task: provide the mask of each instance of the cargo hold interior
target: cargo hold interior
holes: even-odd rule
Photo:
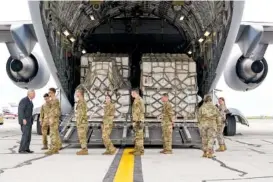
[[[215,72],[209,70],[215,70],[222,52],[230,25],[232,17],[233,5],[233,1],[206,1],[202,2],[188,1],[88,1],[79,2],[74,1],[68,2],[54,1],[42,2],[41,0],[40,5],[41,14],[44,27],[59,75],[63,88],[72,104],[74,101],[74,95],[73,91],[80,83],[80,72],[79,74],[80,61],[83,50],[87,53],[112,53],[116,54],[120,53],[129,55],[130,79],[132,87],[139,87],[141,76],[140,68],[141,58],[143,54],[148,53],[188,54],[197,64],[197,75],[198,93],[201,97],[208,91],[215,76]],[[78,67],[78,69],[71,69],[71,67]]]

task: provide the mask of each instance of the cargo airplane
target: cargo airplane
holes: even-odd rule
[[[73,116],[74,92],[77,87],[84,84],[91,74],[93,80],[97,64],[105,65],[112,65],[111,70],[117,65],[118,56],[124,58],[127,66],[127,73],[120,73],[121,77],[126,77],[128,84],[122,88],[112,89],[113,93],[127,90],[129,94],[130,88],[140,88],[147,107],[156,109],[150,111],[146,110],[145,119],[145,145],[161,144],[160,121],[153,115],[161,106],[159,93],[166,92],[173,93],[174,97],[182,102],[171,101],[175,108],[180,108],[181,112],[175,109],[177,116],[174,128],[173,145],[187,144],[192,145],[200,143],[196,123],[196,108],[199,102],[197,97],[202,97],[208,93],[214,93],[219,78],[223,74],[228,87],[238,91],[250,91],[260,86],[268,74],[268,66],[264,56],[268,45],[273,42],[273,24],[258,22],[241,22],[244,6],[244,1],[29,1],[29,8],[32,20],[28,22],[0,23],[0,42],[6,43],[10,56],[7,61],[6,66],[7,74],[13,83],[23,89],[37,89],[45,87],[51,75],[57,84],[60,98],[63,117],[61,130],[64,141],[78,143]],[[194,89],[193,101],[185,100],[186,96],[179,96],[178,92],[186,94],[187,85],[168,83],[173,87],[163,86],[161,78],[150,76],[151,81],[147,84],[147,75],[145,76],[157,61],[164,66],[164,61],[170,65],[175,62],[186,66],[181,73],[185,79],[174,74],[173,79],[184,83],[190,77],[197,82],[189,82]],[[115,125],[111,137],[114,143],[124,145],[133,144],[130,121],[130,96],[125,94],[121,97],[129,104],[120,105],[129,108],[128,112],[115,118]],[[101,144],[101,117],[91,117],[99,112],[95,109],[89,112],[90,118],[88,136],[88,143]],[[229,107],[230,112],[227,117],[226,135],[231,136],[236,134],[236,122],[248,125],[247,120],[239,110]],[[85,87],[88,94],[92,96],[88,108],[101,107],[102,98],[95,91],[101,91],[99,87],[91,88]],[[233,48],[236,43],[240,48],[240,54],[231,54]],[[102,82],[107,88],[110,84],[108,76]],[[110,71],[108,75],[115,82],[114,72]],[[156,68],[150,74],[157,75]],[[178,67],[168,66],[174,70],[178,70]],[[152,88],[155,80],[159,84]],[[184,109],[191,105],[193,110]],[[40,115],[37,111],[35,119]],[[99,104],[93,103],[95,99]],[[117,98],[117,103],[122,102]],[[159,73],[165,74],[164,70]]]

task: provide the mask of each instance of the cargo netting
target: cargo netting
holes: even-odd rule
[[[145,117],[148,118],[158,117],[161,113],[162,107],[161,97],[163,93],[169,93],[169,99],[174,109],[177,118],[186,119],[196,119],[196,107],[198,103],[198,99],[197,92],[198,92],[196,76],[196,64],[193,59],[192,59],[185,54],[146,54],[142,56],[142,73],[141,88],[143,92],[143,98],[145,102],[146,110]]]
[[[85,99],[87,103],[88,111],[88,115],[90,120],[102,118],[104,113],[103,108],[106,94],[112,95],[111,96],[116,108],[115,117],[120,119],[124,118],[125,119],[129,111],[130,99],[130,83],[128,80],[129,73],[128,62],[128,58],[124,55],[102,54],[99,53],[95,54],[87,54],[81,57],[81,84],[77,87],[85,89]]]

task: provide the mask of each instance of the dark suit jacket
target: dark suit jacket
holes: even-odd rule
[[[33,124],[32,117],[33,108],[33,104],[28,97],[24,97],[19,103],[18,110],[18,120],[20,125],[24,124],[23,123],[23,119],[26,119],[27,123],[27,125],[31,125]]]

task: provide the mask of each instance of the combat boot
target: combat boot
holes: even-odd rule
[[[44,145],[41,149],[42,150],[48,150],[48,146]]]
[[[47,150],[49,151],[45,152],[45,155],[52,155],[52,150]]]
[[[225,145],[220,145],[218,149],[215,151],[220,152],[222,152],[226,150],[226,149]]]
[[[79,155],[88,155],[88,151],[85,147],[85,149],[82,149],[75,154]]]
[[[110,151],[110,155],[112,155],[116,153],[117,149],[115,148]]]
[[[59,154],[60,153],[56,150],[48,150],[48,151],[44,153],[47,155]]]
[[[207,152],[205,151],[203,151],[203,153],[202,157],[206,158],[207,156]]]
[[[227,148],[225,144],[223,146],[225,147],[223,147],[226,152]]]
[[[103,155],[110,155],[111,154],[110,151],[105,151],[105,152],[101,154]]]
[[[136,156],[144,155],[144,152],[138,151],[136,151],[132,154]]]
[[[167,150],[164,149],[159,152],[159,153],[163,153]]]
[[[212,154],[214,153],[212,152],[208,152],[207,154],[207,158],[214,158],[216,156]]]
[[[132,151],[130,151],[129,154],[134,155],[135,155],[135,153],[139,152],[135,150]],[[142,155],[144,155],[144,150],[141,150],[139,153]]]
[[[165,154],[172,154],[172,150],[166,150],[162,153]]]
[[[117,149],[115,148],[109,151],[110,150],[107,150],[101,155],[111,155],[115,154]]]
[[[63,148],[61,144],[58,148],[60,150],[64,149]]]

